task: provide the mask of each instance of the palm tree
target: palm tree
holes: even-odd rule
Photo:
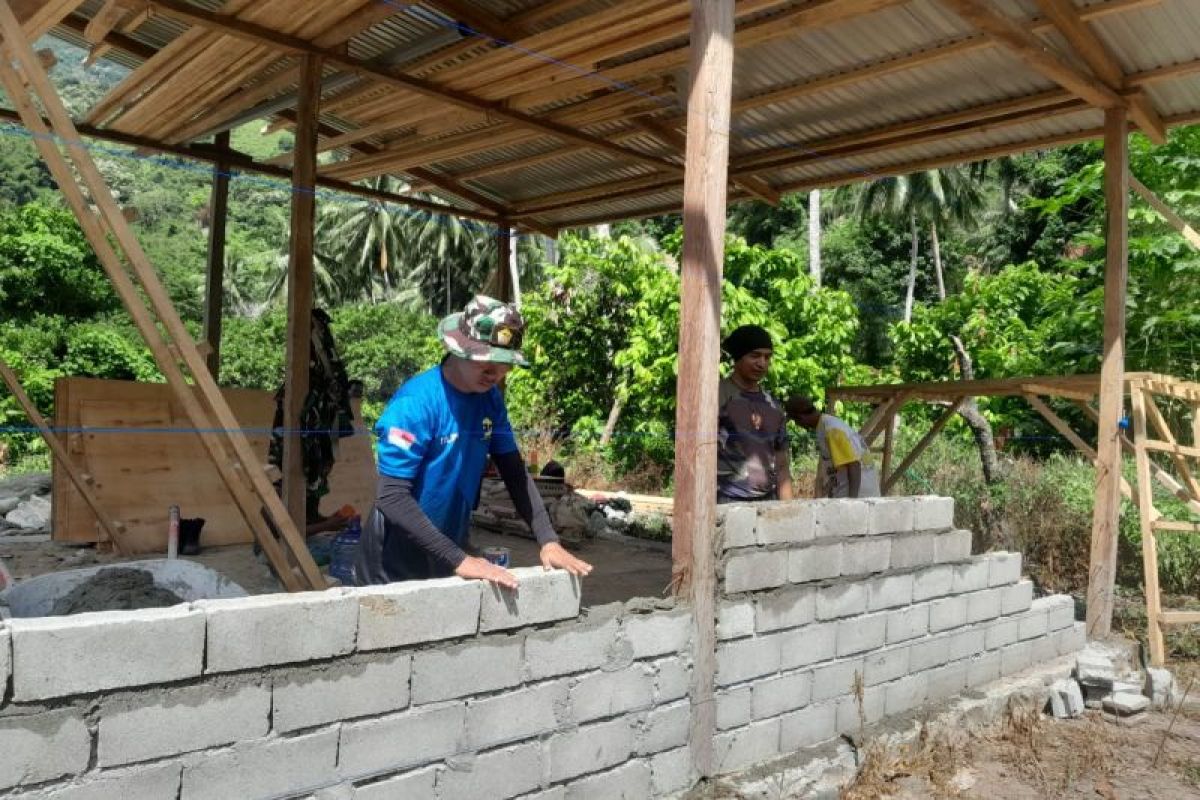
[[[316,262],[328,275],[328,287],[335,296],[325,299],[345,301],[366,300],[373,303],[393,299],[393,295],[402,288],[406,276],[403,262],[408,248],[405,239],[405,209],[376,200],[355,200],[323,205],[316,226]],[[373,188],[390,192],[402,191],[404,187],[400,180],[387,176],[380,176],[372,180]]]

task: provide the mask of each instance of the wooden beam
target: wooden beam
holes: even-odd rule
[[[635,121],[635,125],[649,132],[677,153],[683,153],[686,149],[686,137],[670,124],[666,124],[651,117],[643,117]],[[744,176],[738,178],[734,178],[733,182],[753,195],[773,206],[778,206],[781,196],[765,180],[752,176]]]
[[[1130,183],[1135,192],[1149,204],[1173,227],[1186,239],[1193,248],[1200,250],[1200,234],[1188,223],[1168,206],[1156,195],[1137,179],[1131,176]]]
[[[1158,432],[1159,437],[1168,446],[1177,449],[1163,452],[1169,452],[1178,474],[1180,478],[1192,497],[1200,500],[1200,487],[1192,473],[1191,467],[1188,461],[1188,448],[1181,448],[1170,428],[1168,423],[1158,407],[1153,394],[1148,392],[1145,404],[1145,413],[1148,420]],[[1200,448],[1189,448],[1195,453],[1193,457],[1200,458]]]
[[[1128,124],[1125,110],[1119,107],[1107,109],[1105,115],[1105,198],[1107,210],[1104,324],[1104,337],[1101,370],[1096,497],[1092,533],[1087,606],[1087,633],[1094,639],[1110,633],[1113,611],[1120,505],[1121,452],[1119,422],[1123,409],[1125,312],[1128,268]]]
[[[1153,403],[1153,399],[1141,386],[1135,385],[1131,393],[1138,490],[1137,502],[1141,535],[1144,575],[1144,591],[1148,621],[1148,636],[1152,663],[1156,666],[1162,666],[1166,657],[1162,631],[1160,625],[1161,599],[1159,583],[1156,531],[1154,525],[1157,514],[1153,504],[1153,493],[1150,478],[1150,459],[1145,447],[1147,438],[1146,401]]]
[[[309,388],[309,374],[312,328],[315,205],[316,149],[322,69],[320,57],[309,55],[302,58],[295,142],[296,155],[293,175],[288,273],[288,300],[286,362],[283,423],[283,500],[293,522],[301,532],[306,528],[306,483],[302,453],[303,407]]]
[[[681,272],[681,307],[675,450],[673,585],[690,598],[694,622],[689,749],[694,767],[702,779],[715,775],[713,740],[715,736],[716,570],[714,546],[717,439],[716,434],[720,324],[730,118],[730,98],[733,75],[734,0],[692,0],[690,88],[688,105],[694,124],[688,126],[684,199],[684,230]]]
[[[206,360],[208,369],[214,381],[219,384],[220,360],[224,287],[224,273],[230,173],[230,163],[218,161],[214,166],[209,208],[209,231],[203,328],[205,341],[209,348]],[[216,136],[216,149],[229,151],[230,135],[227,131]]]
[[[1196,611],[1164,611],[1159,614],[1160,623],[1164,625],[1185,625],[1200,624],[1200,612]]]
[[[1036,394],[1030,393],[1025,396],[1031,405],[1057,432],[1065,438],[1095,466],[1097,462],[1097,452]],[[1134,500],[1133,489],[1122,476],[1121,483],[1121,493],[1127,499]]]
[[[964,403],[968,400],[968,396],[960,396],[952,403],[934,423],[922,439],[918,441],[896,469],[888,478],[882,488],[885,495],[899,478],[911,467],[958,411]]]

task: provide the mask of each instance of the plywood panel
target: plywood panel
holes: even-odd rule
[[[168,506],[178,504],[184,517],[205,517],[203,545],[250,543],[252,535],[217,472],[166,385],[66,377],[56,383],[56,429],[65,432],[72,463],[90,476],[102,509],[127,526],[131,551],[140,553],[165,552]],[[373,501],[376,475],[370,437],[357,419],[358,435],[340,441],[338,459],[331,477],[331,492],[322,501],[322,511],[327,514],[347,503],[366,513]],[[98,541],[96,518],[60,468],[53,469],[54,493],[54,540],[83,543]],[[223,389],[223,393],[264,467],[274,407],[273,394],[255,390]]]

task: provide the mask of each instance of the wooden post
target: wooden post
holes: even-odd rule
[[[309,385],[309,371],[313,278],[313,247],[315,216],[315,187],[317,147],[317,122],[320,91],[321,65],[319,57],[309,55],[302,60],[295,138],[295,157],[292,188],[288,283],[288,324],[283,428],[283,499],[289,515],[302,533],[306,526],[306,484],[302,460],[301,413]]]
[[[208,257],[204,314],[204,339],[209,347],[206,362],[214,381],[219,383],[220,353],[222,326],[225,251],[228,207],[230,163],[219,160],[214,166],[214,174],[210,199]],[[230,135],[227,130],[216,135],[215,144],[219,151],[229,151]]]
[[[1148,436],[1146,407],[1156,401],[1140,382],[1131,385],[1131,402],[1134,425],[1134,440],[1137,474],[1137,501],[1141,533],[1144,574],[1144,590],[1147,609],[1148,637],[1152,663],[1156,666],[1162,666],[1165,659],[1165,649],[1162,629],[1156,534],[1154,522],[1157,515],[1153,505],[1153,490],[1150,481],[1150,459],[1145,446]]]
[[[1107,250],[1104,286],[1104,338],[1101,371],[1096,494],[1092,534],[1087,605],[1087,633],[1091,638],[1109,635],[1112,620],[1120,506],[1121,451],[1119,422],[1123,411],[1125,310],[1128,266],[1127,218],[1129,202],[1127,119],[1124,108],[1105,109],[1105,196],[1107,208],[1106,246]]]
[[[692,718],[689,741],[693,764],[703,778],[714,774],[713,738],[716,730],[714,695],[715,661],[715,520],[720,312],[727,188],[730,105],[733,59],[733,0],[693,0],[691,6],[691,55],[684,196],[680,329],[675,456],[673,575],[676,591],[690,595],[695,625],[691,695]]]
[[[510,268],[510,262],[513,252],[512,229],[507,220],[502,220],[496,230],[497,248],[496,276],[497,299],[507,303],[513,301],[512,280]]]
[[[510,301],[519,307],[522,301],[521,292],[519,266],[519,236],[516,228],[508,227],[508,233],[510,242],[508,268],[510,281],[511,295]]]

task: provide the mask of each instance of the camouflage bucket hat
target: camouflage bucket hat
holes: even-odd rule
[[[451,354],[468,360],[504,363],[528,367],[528,363],[520,350],[524,332],[524,322],[519,312],[512,306],[490,297],[477,295],[467,305],[464,311],[447,316],[440,322],[438,330],[439,337],[445,347]]]

